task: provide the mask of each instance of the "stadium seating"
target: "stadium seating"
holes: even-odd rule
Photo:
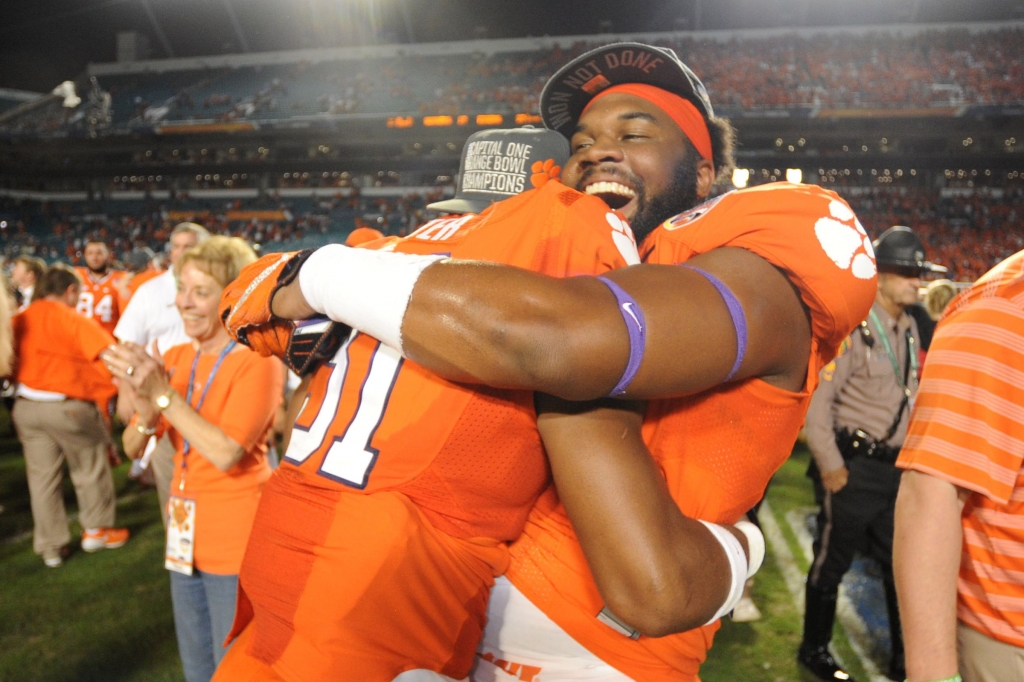
[[[97,236],[109,242],[117,256],[124,256],[132,247],[144,245],[161,251],[174,220],[167,217],[192,212],[214,233],[238,235],[271,251],[311,247],[343,240],[345,235],[360,224],[372,225],[386,234],[404,235],[433,216],[424,206],[441,195],[436,190],[432,196],[414,192],[383,197],[341,196],[318,199],[308,197],[230,202],[181,199],[170,202],[141,201],[49,202],[0,200],[0,219],[7,222],[1,255],[9,257],[28,250],[47,258],[78,262],[85,238]],[[838,187],[873,237],[895,224],[911,225],[924,240],[930,259],[949,267],[951,280],[972,281],[1010,254],[1024,248],[1024,235],[1016,228],[1024,214],[1024,187],[1019,186],[996,190],[940,190],[915,187]],[[279,220],[230,220],[229,210],[283,209],[291,218]]]
[[[310,61],[297,57],[295,62],[99,76],[100,86],[112,94],[113,126],[149,125],[163,121],[218,120],[259,120],[346,114],[447,114],[473,112],[536,112],[540,89],[554,67],[594,44],[580,41],[564,50],[559,46],[528,51],[471,52],[442,55],[402,55],[374,58]],[[671,47],[700,74],[717,108],[726,112],[797,107],[872,109],[947,107],[1024,102],[1024,31],[1014,28],[973,32],[963,29],[925,30],[906,35],[899,31],[795,33],[784,38],[739,32],[730,38],[667,34],[653,42]],[[0,124],[7,132],[45,132],[77,124],[52,107]]]

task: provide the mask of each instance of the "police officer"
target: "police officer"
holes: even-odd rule
[[[814,545],[814,561],[807,576],[804,633],[797,660],[820,680],[852,680],[838,665],[829,652],[839,585],[857,549],[866,550],[881,566],[889,619],[893,654],[889,671],[890,679],[904,680],[903,650],[892,570],[893,519],[901,472],[893,466],[904,438],[918,381],[918,327],[905,308],[917,302],[923,272],[945,272],[945,268],[925,261],[923,243],[909,227],[894,226],[873,243],[879,272],[877,297],[868,317],[841,346],[839,356],[822,370],[821,383],[812,398],[806,420],[807,441],[813,456],[810,474],[821,506]]]

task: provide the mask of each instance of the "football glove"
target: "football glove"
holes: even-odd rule
[[[319,316],[308,320],[294,321],[278,319],[261,325],[252,325],[239,330],[237,339],[261,355],[279,357],[293,371],[301,377],[313,371],[324,361],[332,358],[351,333],[351,329],[344,325]]]
[[[230,334],[237,339],[237,331],[252,325],[260,325],[276,319],[271,310],[271,302],[278,289],[288,284],[296,277],[303,262],[313,253],[312,249],[306,251],[271,254],[262,257],[242,269],[236,279],[225,287],[220,303],[220,318]]]
[[[324,318],[317,318],[297,322],[276,317],[271,310],[271,302],[277,290],[293,281],[298,274],[303,262],[313,253],[312,249],[296,252],[267,255],[242,269],[238,277],[225,288],[220,301],[220,317],[230,335],[239,342],[251,348],[262,356],[275,356],[283,360],[287,366],[301,376],[315,369],[323,360],[331,358],[351,332],[351,328]]]

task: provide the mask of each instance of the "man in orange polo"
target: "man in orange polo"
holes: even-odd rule
[[[1024,250],[1003,261],[950,304],[933,337],[907,436],[896,465],[904,470],[895,508],[894,570],[905,639],[907,678],[912,681],[937,680],[976,682],[1019,679],[1024,666],[1024,446],[1021,435],[1024,424]]]
[[[50,568],[62,565],[70,538],[62,491],[63,467],[66,460],[79,503],[79,519],[83,527],[82,548],[89,552],[120,547],[128,541],[128,530],[114,527],[115,495],[107,452],[111,440],[96,403],[114,396],[111,376],[100,360],[106,348],[114,343],[114,338],[91,319],[75,314],[82,282],[75,271],[64,265],[55,265],[42,276],[35,301],[13,319],[17,364],[14,375],[17,385],[12,418],[24,451],[34,525],[34,549]]]

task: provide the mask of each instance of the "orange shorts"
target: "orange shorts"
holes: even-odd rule
[[[393,492],[360,494],[341,492],[300,489],[278,473],[265,488],[240,575],[239,611],[234,632],[248,624],[246,646],[234,646],[266,665],[284,680],[352,680],[389,682],[405,671],[424,670],[459,679],[467,677],[486,618],[486,606],[494,575],[505,569],[508,548],[502,543],[456,539],[435,529],[405,495]]]
[[[247,650],[253,628],[245,628],[219,666],[211,682],[288,682],[274,671],[272,667],[250,655]],[[459,682],[452,678],[428,671],[412,670],[402,673],[393,682]],[[338,682],[346,680],[361,680],[357,673],[352,676],[338,677]]]

